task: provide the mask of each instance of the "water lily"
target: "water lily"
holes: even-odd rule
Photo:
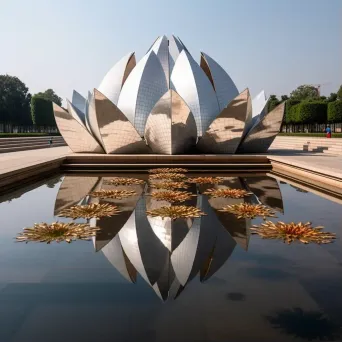
[[[323,244],[330,243],[336,238],[335,233],[323,232],[324,227],[322,226],[312,227],[311,222],[304,223],[300,222],[296,223],[292,222],[288,223],[285,223],[281,221],[276,222],[266,221],[259,226],[255,225],[251,228],[252,234],[257,234],[265,239],[279,239],[289,244],[292,242],[297,241],[305,244],[312,243]]]
[[[52,242],[56,242],[58,243],[64,241],[70,243],[75,240],[89,240],[91,237],[96,236],[96,232],[100,229],[96,227],[91,227],[86,224],[67,223],[57,222],[50,223],[37,223],[32,227],[28,228],[24,228],[23,232],[18,234],[16,238],[16,242],[46,242],[48,245]]]
[[[102,204],[96,203],[86,205],[77,205],[60,211],[58,216],[65,217],[69,217],[74,219],[81,218],[85,218],[85,219],[105,217],[116,215],[120,213],[120,211],[117,206],[112,205],[108,203]]]

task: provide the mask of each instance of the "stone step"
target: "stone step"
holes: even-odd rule
[[[279,144],[272,144],[272,147],[282,147],[295,148],[293,147],[299,148],[303,148],[304,146],[312,149],[319,148],[327,148],[335,150],[339,150],[342,151],[342,147],[338,146],[317,145],[305,144],[296,144],[298,145],[292,144],[284,144],[286,143],[281,144],[277,143]]]
[[[331,151],[329,148],[328,150],[324,150],[323,153],[327,154],[336,155],[342,155],[342,152]]]
[[[328,148],[333,150],[342,151],[342,146],[334,146],[320,145],[302,144],[291,144],[281,143],[283,144],[277,143],[279,144],[272,144],[272,147],[278,147],[299,148],[307,147],[311,149],[320,148]]]
[[[335,146],[342,146],[342,142],[338,142],[322,141],[300,141],[282,140],[278,139],[273,142],[273,144],[281,143],[296,144],[303,144],[318,145]]]
[[[325,146],[298,146],[280,145],[273,145],[269,148],[275,149],[278,148],[285,149],[289,149],[306,150],[310,150],[308,151],[317,150],[328,150],[336,152],[341,152],[342,154],[342,149],[337,147],[337,148]]]
[[[144,170],[151,168],[151,164],[143,162],[137,163],[90,163],[71,163],[65,162],[61,165],[61,169],[65,172],[97,172],[102,173],[117,171],[125,171],[134,170],[135,172],[138,170]],[[191,168],[192,171],[199,171],[203,172],[207,169],[220,171],[249,172],[263,172],[271,170],[271,163],[219,163],[221,164],[213,163],[204,164],[190,163],[178,162],[167,165],[167,167],[184,167]],[[153,167],[165,167],[165,163],[153,163]]]
[[[342,147],[342,144],[333,143],[319,142],[296,142],[296,143],[289,141],[276,141],[272,144],[280,144],[278,143],[285,144],[283,143],[290,144],[295,144],[293,145],[302,144],[308,144],[314,146],[335,146]]]
[[[297,137],[293,138],[277,137],[273,140],[276,141],[280,140],[287,141],[295,140],[298,141],[310,141],[314,143],[317,142],[325,142],[333,144],[340,144],[342,143],[341,139],[332,139],[334,138],[329,139],[325,138],[321,139],[312,139],[304,138],[306,139],[295,138]]]
[[[320,146],[338,147],[342,147],[342,144],[335,144],[317,143],[303,142],[299,142],[281,141],[274,141],[272,145],[287,145],[291,146],[291,145],[295,146],[300,145]]]

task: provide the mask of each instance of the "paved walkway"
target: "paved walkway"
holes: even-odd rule
[[[69,147],[64,146],[62,147],[58,147],[17,152],[13,152],[0,155],[0,176],[6,173],[14,171],[31,166],[38,165],[49,161],[56,160],[62,158],[71,153]]]
[[[324,175],[336,177],[342,179],[342,156],[335,156],[329,155],[322,153],[315,153],[294,151],[284,150],[271,150],[267,157],[272,160],[286,163],[293,166],[297,166],[306,169],[324,174]]]

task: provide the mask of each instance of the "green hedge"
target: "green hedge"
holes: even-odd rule
[[[327,123],[327,103],[320,101],[303,101],[298,104],[292,106],[289,111],[291,123],[311,124],[309,123]]]
[[[53,111],[52,103],[51,101],[41,97],[35,96],[33,96],[31,100],[31,114],[33,123],[39,126],[56,126],[56,124]]]
[[[338,101],[330,102],[328,105],[328,110],[327,117],[329,122],[332,123],[341,123],[342,121],[342,101],[336,100]]]
[[[289,110],[288,114],[290,119],[290,123],[300,123],[299,119],[299,115],[300,103],[293,105]]]
[[[292,100],[290,99],[286,101],[285,112],[284,120],[286,124],[290,124],[294,123],[294,118],[292,116],[291,108],[296,105],[300,103],[300,101],[296,100]]]

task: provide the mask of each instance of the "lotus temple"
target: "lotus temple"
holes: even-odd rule
[[[159,154],[168,155],[191,154],[227,154],[266,153],[280,129],[284,114],[285,103],[281,104],[271,111],[267,113],[267,99],[263,91],[252,100],[248,89],[239,91],[227,72],[208,54],[201,52],[199,64],[192,56],[179,37],[159,36],[141,60],[137,62],[134,52],[130,52],[120,60],[109,70],[98,87],[88,93],[86,98],[74,91],[71,102],[67,100],[67,111],[55,104],[53,106],[56,122],[60,132],[73,153],[120,154]]]

